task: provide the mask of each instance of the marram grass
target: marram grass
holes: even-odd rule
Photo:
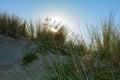
[[[26,21],[22,20],[22,19],[15,15],[10,15],[6,13],[0,13],[0,34],[1,34],[15,38],[20,38],[22,36],[26,36]]]
[[[98,25],[100,29],[89,30],[89,31],[91,35],[89,35],[90,39],[88,40],[91,40],[89,45],[86,45],[86,44],[85,40],[80,38],[76,40],[72,40],[72,39],[67,40],[67,38],[73,36],[72,34],[68,36],[69,32],[67,28],[63,25],[50,23],[48,20],[43,23],[39,21],[37,23],[31,22],[28,23],[26,20],[23,20],[19,17],[15,15],[10,15],[6,13],[1,13],[0,16],[0,34],[12,37],[16,39],[21,39],[19,38],[24,37],[30,40],[34,41],[39,45],[38,50],[37,48],[38,52],[39,53],[45,56],[48,52],[54,53],[56,55],[57,53],[57,56],[62,55],[66,57],[68,61],[63,61],[59,58],[58,57],[59,61],[55,61],[49,65],[48,66],[50,70],[50,71],[55,74],[50,75],[46,75],[45,79],[43,77],[42,80],[118,80],[120,79],[120,34],[120,26],[116,24],[115,25],[114,18],[113,16],[108,17],[104,20],[102,20],[101,25]],[[35,59],[32,59],[31,55],[27,54],[29,55],[23,57],[23,63],[24,61],[30,64]],[[51,31],[50,27],[57,28],[57,32],[55,32]],[[35,73],[31,73],[29,74],[33,74]],[[31,57],[32,61],[30,59]]]

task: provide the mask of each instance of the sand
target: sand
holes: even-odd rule
[[[44,61],[45,60],[44,56],[43,56],[38,53],[35,53],[39,56],[39,60],[35,61],[33,61],[30,65],[26,66],[23,66],[22,63],[22,58],[25,54],[27,52],[35,50],[35,49],[39,46],[33,42],[28,40],[24,38],[19,40],[16,40],[12,38],[6,36],[0,35],[0,80],[42,80],[41,77],[48,74],[47,72],[48,72],[45,67],[46,65]],[[50,56],[49,54],[48,56]]]

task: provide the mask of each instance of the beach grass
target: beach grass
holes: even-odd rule
[[[8,13],[4,12],[5,13],[0,13],[0,34],[1,34],[15,38],[20,38],[22,36],[26,37],[26,21],[21,19],[21,18],[15,15],[9,15]]]
[[[114,22],[114,17],[111,15],[102,20],[100,25],[96,26],[93,28],[88,30],[90,39],[88,46],[84,39],[80,38],[75,40],[71,39],[67,39],[74,35],[68,35],[69,33],[69,29],[68,29],[63,25],[55,23],[50,23],[50,20],[47,19],[43,22],[38,21],[38,22],[34,24],[34,22],[26,22],[26,20],[23,20],[17,16],[13,15],[10,15],[6,13],[1,13],[0,16],[0,34],[7,36],[9,36],[16,39],[21,39],[19,38],[24,37],[32,41],[35,41],[39,46],[37,50],[39,51],[37,52],[45,56],[46,54],[51,53],[52,53],[59,56],[60,55],[65,56],[68,60],[65,62],[60,60],[62,59],[60,57],[58,62],[56,60],[49,65],[51,73],[55,73],[51,76],[52,75],[47,75],[47,79],[45,80],[119,80],[120,78],[120,34],[120,26]],[[26,65],[37,59],[36,55],[30,53],[30,54],[25,55],[23,58],[23,63]],[[52,31],[51,29],[53,28],[57,30],[58,31]]]

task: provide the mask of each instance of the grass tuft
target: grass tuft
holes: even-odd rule
[[[37,55],[34,53],[26,53],[22,59],[23,65],[25,65],[25,66],[33,62],[34,61],[39,59]]]
[[[0,13],[0,34],[1,34],[15,38],[19,38],[23,36],[24,37],[26,37],[26,21],[23,21],[22,19],[15,15],[10,15],[6,13]]]

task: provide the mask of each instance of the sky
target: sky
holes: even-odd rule
[[[29,20],[30,19],[39,19],[37,18],[44,19],[45,17],[49,17],[57,21],[61,21],[68,26],[74,32],[79,32],[79,31],[83,33],[86,32],[85,29],[86,24],[88,25],[97,24],[101,18],[110,14],[111,13],[113,13],[115,16],[115,20],[116,22],[120,22],[120,10],[119,3],[120,5],[120,0],[0,0],[0,11],[3,12],[7,12],[11,14],[15,14],[21,17]]]

